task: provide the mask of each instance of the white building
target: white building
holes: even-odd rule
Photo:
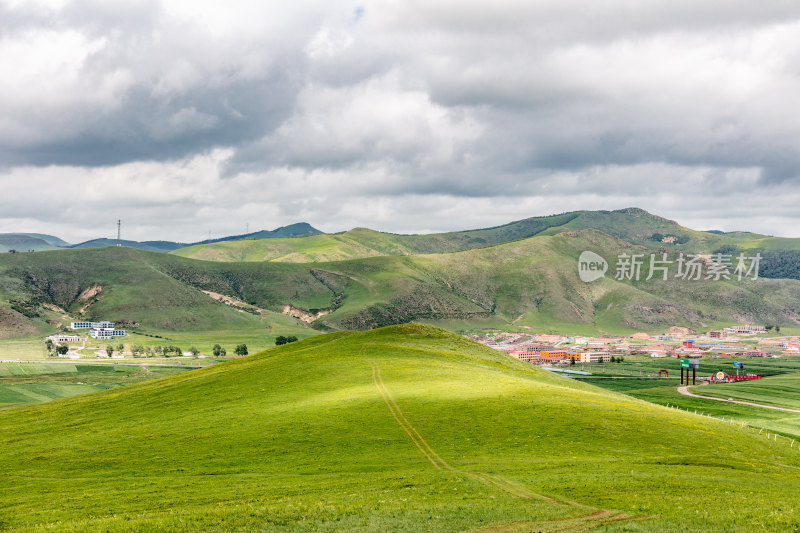
[[[114,329],[114,323],[109,321],[94,322],[90,322],[71,322],[71,329]]]
[[[57,334],[47,337],[55,343],[61,343],[80,342],[80,338],[78,335],[60,334]]]
[[[611,357],[609,353],[605,352],[585,352],[580,354],[580,362],[584,363],[588,363],[609,362]]]
[[[104,340],[125,336],[125,331],[115,329],[114,323],[109,321],[103,321],[99,322],[71,322],[71,329],[92,329],[89,333],[90,336],[96,339]]]
[[[103,340],[112,339],[116,337],[121,337],[125,335],[125,330],[117,330],[112,328],[110,329],[92,329],[89,333],[90,336],[96,339]]]
[[[763,326],[743,325],[735,325],[729,328],[725,328],[725,330],[729,330],[737,334],[746,334],[765,333],[767,329]]]

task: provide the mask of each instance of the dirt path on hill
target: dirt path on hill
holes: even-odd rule
[[[407,418],[384,383],[379,365],[370,361],[373,382],[392,416],[423,456],[438,470],[445,470],[472,478],[493,486],[515,496],[528,500],[541,500],[553,505],[578,508],[588,511],[586,515],[549,520],[504,523],[472,530],[471,533],[487,533],[491,532],[504,533],[520,532],[534,530],[550,533],[573,533],[598,528],[610,523],[648,519],[651,516],[633,516],[616,511],[604,510],[562,498],[558,499],[534,492],[520,484],[496,475],[480,472],[459,470],[448,463],[429,445]]]
[[[800,413],[800,410],[756,403],[736,400],[730,400],[721,398],[698,395],[688,391],[688,386],[682,386],[677,388],[678,392],[683,395],[698,398],[730,403],[746,405],[787,412]]]

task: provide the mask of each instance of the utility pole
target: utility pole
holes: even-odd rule
[[[121,219],[118,219],[117,224],[117,244],[116,244],[119,248],[121,245]]]

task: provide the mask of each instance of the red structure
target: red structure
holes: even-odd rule
[[[662,377],[662,372],[664,375],[664,377],[669,377],[669,374],[667,369],[660,369],[658,372],[658,376],[661,377]]]

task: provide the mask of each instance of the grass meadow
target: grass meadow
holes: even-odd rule
[[[8,530],[135,531],[606,531],[615,532],[710,531],[794,531],[800,528],[800,451],[721,421],[655,405],[549,373],[430,326],[406,325],[365,332],[322,335],[211,367],[92,394],[0,411],[0,525]]]

